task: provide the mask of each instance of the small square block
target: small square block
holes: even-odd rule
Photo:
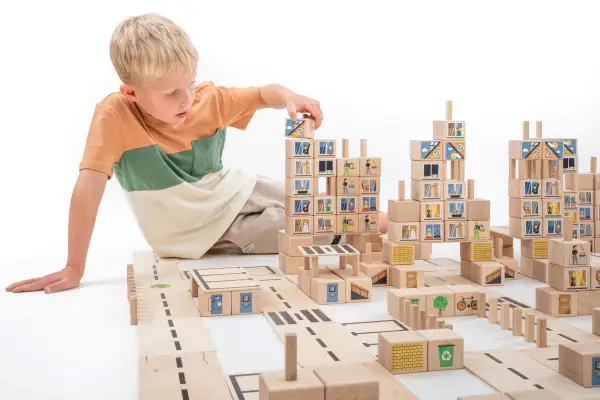
[[[548,258],[549,262],[563,267],[578,266],[590,266],[591,251],[589,242],[581,240],[577,240],[565,241],[561,239],[552,239],[548,241]]]
[[[444,222],[429,221],[425,222],[421,222],[420,227],[420,242],[443,242],[445,238],[444,234],[444,230],[445,226]]]
[[[356,400],[370,400],[379,399],[379,380],[364,366],[360,364],[353,364],[339,365],[335,364],[317,368],[313,371],[325,386],[325,400],[332,400],[353,399]]]
[[[445,240],[449,242],[454,241],[462,241],[467,240],[468,230],[468,221],[445,221],[445,233],[446,235]]]
[[[590,266],[580,267],[563,267],[549,262],[548,269],[547,283],[552,287],[558,290],[567,292],[574,291],[586,291],[590,290]]]
[[[469,220],[468,223],[467,240],[477,241],[478,240],[488,240],[491,238],[491,234],[490,221],[488,220]]]
[[[319,272],[319,277],[312,277],[310,286],[311,290],[311,294],[310,297],[318,304],[324,305],[327,304],[338,304],[346,302],[345,296],[346,292],[345,281],[335,274],[328,272]]]
[[[313,196],[308,196],[304,197],[286,197],[286,207],[285,211],[287,216],[300,216],[305,215],[309,216],[313,215]]]
[[[313,216],[287,216],[286,218],[285,233],[289,235],[311,235],[313,232]]]
[[[359,195],[359,213],[371,213],[380,211],[379,195],[373,194],[368,195]]]
[[[416,332],[425,338],[428,342],[428,348],[427,352],[428,362],[428,371],[435,371],[461,369],[464,368],[464,339],[457,334],[453,330],[447,329],[434,329],[430,330],[420,330]]]
[[[389,271],[389,264],[383,263],[360,263],[360,268],[361,272],[370,277],[372,281],[372,286],[390,286]]]
[[[338,233],[337,226],[337,217],[334,215],[317,215],[313,217],[314,219],[314,235],[323,234],[329,235]]]
[[[490,200],[482,199],[472,199],[467,201],[467,206],[466,204],[467,212],[467,220],[471,221],[475,220],[490,221],[490,216],[491,204]]]
[[[332,177],[337,175],[336,167],[337,165],[335,158],[318,158],[314,160],[315,176],[322,177]]]
[[[440,201],[436,202],[421,202],[421,212],[420,210],[421,221],[444,221],[444,202]]]
[[[340,177],[337,181],[337,196],[354,195],[360,195],[360,188],[359,184],[360,178],[358,177]]]
[[[384,239],[383,246],[383,261],[391,265],[410,265],[414,264],[415,258],[415,249],[414,245],[410,244],[401,244],[388,241]]]
[[[453,291],[444,287],[421,287],[419,290],[426,295],[427,310],[428,314],[432,314],[438,317],[449,317],[454,316],[455,294]]]
[[[542,198],[542,181],[538,179],[509,179],[509,198]]]
[[[536,310],[553,317],[563,317],[578,316],[578,307],[577,292],[563,292],[550,287],[540,287],[536,289],[536,302],[535,306]]]
[[[295,139],[285,138],[286,148],[286,158],[313,158],[313,139]]]
[[[411,160],[422,160],[443,161],[443,145],[441,140],[429,140],[425,141],[415,140],[410,140],[410,154]]]
[[[368,233],[375,233],[379,232],[380,217],[380,213],[358,213],[359,228],[359,232]]]
[[[314,196],[313,204],[314,206],[314,215],[332,214],[336,214],[337,200],[337,196],[321,195],[319,196]]]
[[[466,138],[466,121],[456,121],[438,120],[434,120],[433,123],[433,138],[440,140],[458,140]]]
[[[444,162],[434,161],[411,161],[411,179],[418,180],[443,180],[445,177],[445,166]]]
[[[314,158],[333,158],[337,157],[337,143],[336,139],[315,139]]]
[[[505,282],[505,269],[504,265],[495,261],[476,261],[471,263],[470,280],[482,286],[502,286]]]
[[[337,221],[337,227],[338,233],[342,234],[349,233],[358,233],[361,227],[360,223],[361,223],[359,214],[355,213],[353,214],[347,213],[349,214],[342,214],[336,215]]]
[[[388,231],[387,236],[390,241],[396,242],[409,241],[419,241],[419,234],[420,222],[398,222],[388,221]]]
[[[378,334],[378,362],[392,374],[420,372],[427,372],[428,351],[427,340],[421,335],[414,331],[396,331],[392,332],[383,332]]]
[[[493,247],[492,242],[488,240],[489,241],[471,242],[465,242],[461,243],[460,248],[460,257],[467,260],[472,261],[491,261],[493,258]]]
[[[359,207],[359,196],[337,196],[337,210],[338,214],[347,213],[358,213]]]
[[[562,159],[564,152],[564,144],[562,140],[556,140],[550,139],[552,140],[543,140],[542,155],[542,159]]]
[[[286,178],[301,177],[314,177],[314,164],[313,159],[286,159]]]
[[[478,294],[482,291],[473,285],[451,285],[446,287],[454,293],[454,316],[477,315],[480,306],[485,307],[487,306],[485,304],[481,305],[478,304]]]
[[[418,201],[429,201],[442,200],[443,196],[443,181],[411,180],[411,199]]]
[[[540,199],[509,198],[509,216],[520,219],[523,218],[542,217],[542,200]]]
[[[559,373],[569,379],[581,386],[587,388],[600,386],[600,343],[572,343],[562,344],[559,344]]]
[[[444,155],[446,161],[458,161],[465,160],[465,140],[450,140],[448,141],[444,141]]]
[[[510,234],[514,237],[525,239],[528,238],[541,238],[543,234],[543,218],[520,219],[511,217],[509,219],[509,230]]]
[[[360,194],[380,194],[380,177],[359,177],[360,181]]]
[[[337,158],[337,176],[342,177],[356,177],[360,176],[360,167],[359,158]]]
[[[234,315],[257,314],[262,312],[261,305],[261,294],[260,289],[231,290],[231,314]]]
[[[542,179],[542,187],[543,191],[542,194],[542,198],[560,198],[563,196],[562,187],[562,183],[560,180],[552,178],[547,179]]]
[[[444,200],[462,200],[466,199],[465,189],[466,185],[465,181],[456,181],[450,180],[448,181],[444,181]]]
[[[286,196],[312,196],[316,193],[315,182],[314,178],[287,178],[285,182],[285,190]]]
[[[314,120],[309,118],[305,119],[301,119],[294,121],[288,118],[286,120],[285,137],[294,138],[313,138],[315,129]]]
[[[467,220],[467,202],[462,200],[447,200],[444,202],[445,206],[445,215],[447,220]]]
[[[382,172],[381,163],[381,158],[360,158],[359,161],[360,166],[359,169],[359,175],[362,177],[368,177],[375,176],[373,177],[381,176]]]
[[[409,300],[414,304],[419,305],[419,309],[426,311],[427,307],[426,299],[426,295],[418,289],[410,289],[406,288],[402,289],[393,289],[389,288],[387,292],[387,311],[392,317],[401,321],[404,321],[403,309],[405,300]]]
[[[521,241],[521,255],[531,258],[536,259],[548,259],[548,239],[528,239]]]
[[[313,370],[300,367],[297,371],[297,379],[293,381],[286,381],[284,372],[264,372],[259,375],[259,400],[288,400],[292,398],[299,399],[324,399],[325,393],[325,389],[321,380],[314,374]]]
[[[425,268],[411,265],[395,265],[390,267],[391,279],[394,287],[400,289],[409,288],[419,288],[424,287],[424,278]]]
[[[421,203],[417,201],[409,200],[388,200],[388,220],[395,222],[411,222],[420,221],[420,217]]]

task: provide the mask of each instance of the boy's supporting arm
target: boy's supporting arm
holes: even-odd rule
[[[6,291],[17,293],[43,290],[48,293],[70,289],[78,286],[84,273],[85,265],[90,242],[98,210],[107,183],[107,175],[101,172],[84,169],[80,173],[71,198],[69,221],[68,246],[68,258],[67,265],[60,271],[41,277],[15,283],[6,288]]]
[[[315,129],[318,129],[323,119],[323,115],[319,101],[307,97],[296,93],[281,85],[277,84],[271,84],[259,88],[262,104],[261,108],[266,108],[281,109],[286,108],[292,121],[298,119],[298,113],[309,113],[311,117],[315,120]]]

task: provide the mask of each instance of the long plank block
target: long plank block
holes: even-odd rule
[[[203,319],[199,317],[191,318],[177,318],[155,321],[152,323],[140,325],[138,329],[138,334],[140,346],[140,356],[146,356],[174,355],[200,352],[215,351],[216,349],[209,332],[204,323]]]

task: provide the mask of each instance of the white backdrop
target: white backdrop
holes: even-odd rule
[[[280,83],[321,101],[325,118],[319,137],[351,138],[351,153],[358,155],[360,138],[368,137],[370,155],[383,157],[382,204],[396,197],[396,180],[410,180],[409,140],[431,138],[431,120],[444,118],[445,100],[453,99],[455,119],[467,120],[467,155],[466,178],[476,179],[476,196],[492,199],[492,224],[507,224],[507,140],[521,138],[521,120],[543,120],[545,136],[576,137],[580,139],[580,156],[587,171],[591,155],[600,155],[598,132],[600,121],[600,56],[597,50],[600,28],[593,2],[507,1],[498,2],[464,1],[374,1],[367,2],[308,0],[302,2],[226,0],[200,1],[106,1],[98,2],[14,2],[0,7],[5,17],[0,25],[2,93],[0,100],[2,143],[1,248],[5,260],[42,260],[48,272],[62,267],[66,258],[69,202],[94,105],[120,84],[109,61],[108,46],[113,27],[124,17],[147,12],[163,13],[184,27],[193,38],[201,55],[199,78],[231,87]],[[259,111],[245,133],[231,129],[224,156],[226,164],[281,178],[284,174],[284,111]],[[100,211],[89,257],[109,251],[129,256],[132,249],[145,246],[116,180],[110,182]],[[244,165],[242,158],[253,160]]]

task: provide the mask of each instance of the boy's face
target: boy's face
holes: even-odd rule
[[[120,89],[121,93],[136,102],[144,111],[162,122],[173,125],[179,124],[185,121],[187,117],[194,98],[196,73],[181,73],[173,72],[162,78],[146,85],[137,85],[123,84]]]

